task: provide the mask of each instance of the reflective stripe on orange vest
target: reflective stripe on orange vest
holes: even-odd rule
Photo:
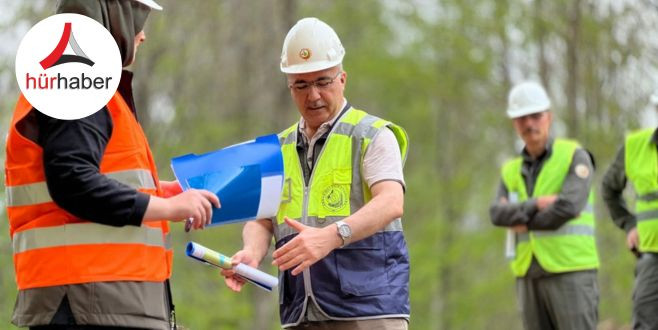
[[[162,232],[159,228],[128,226],[112,228],[113,230],[108,230],[106,225],[91,223],[76,223],[52,227],[38,228],[17,232],[14,236],[12,244],[14,253],[20,253],[35,249],[72,245],[113,243],[118,244],[139,244],[162,247],[166,247],[164,238]]]
[[[52,201],[48,191],[46,182],[38,182],[24,185],[6,187],[7,206],[21,206],[44,203]],[[157,189],[151,173],[147,170],[135,169],[108,173],[104,173],[107,177],[125,184],[135,189]]]

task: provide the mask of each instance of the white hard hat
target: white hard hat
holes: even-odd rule
[[[551,107],[551,103],[544,88],[540,85],[534,82],[523,82],[513,87],[508,96],[508,102],[507,115],[511,118],[516,118],[535,113],[546,111]]]
[[[153,9],[157,10],[161,10],[164,9],[153,0],[134,0],[147,6]]]
[[[299,20],[289,31],[284,41],[282,50],[280,68],[283,73],[305,73],[318,71],[333,67],[341,63],[345,54],[345,51],[337,34],[329,25],[316,18],[311,17]]]

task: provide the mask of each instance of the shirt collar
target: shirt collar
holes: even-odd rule
[[[551,155],[552,151],[552,147],[554,140],[552,137],[549,137],[546,143],[545,151],[539,156],[535,159],[527,152],[526,147],[524,147],[521,153],[522,159],[526,162],[534,162],[542,159],[546,157]]]
[[[651,142],[652,142],[657,145],[658,145],[658,127],[654,132],[651,137]]]
[[[320,125],[320,127],[327,126],[332,127],[341,115],[345,112],[346,108],[348,108],[349,104],[348,104],[346,99],[344,97],[342,106],[341,111],[337,112],[333,117]],[[305,129],[306,125],[306,123],[303,117],[301,117],[299,123],[299,128],[302,132]]]
[[[342,110],[337,113],[332,119],[330,119],[319,126],[317,131],[314,135],[321,134],[320,136],[326,136],[331,130],[333,126],[342,115],[347,112],[348,109],[352,107],[344,98]],[[307,137],[305,131],[305,126],[306,124],[302,116],[298,125],[298,137],[298,141],[303,142],[308,142],[305,140],[310,140],[315,137]]]

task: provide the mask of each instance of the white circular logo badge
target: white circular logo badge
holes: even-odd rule
[[[590,174],[590,171],[588,167],[584,164],[577,164],[575,168],[575,172],[578,177],[582,179],[586,179]]]
[[[122,66],[121,56],[117,44],[107,29],[102,25],[89,17],[77,14],[56,14],[39,22],[29,30],[19,45],[16,57],[16,76],[19,87],[26,99],[34,108],[47,115],[58,119],[71,120],[87,117],[101,109],[106,105],[115,93],[120,81]]]

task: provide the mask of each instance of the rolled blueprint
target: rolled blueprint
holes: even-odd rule
[[[511,229],[507,229],[506,235],[505,248],[505,258],[509,260],[515,259],[516,255],[517,234]],[[509,194],[509,203],[518,203],[518,195],[515,191]]]
[[[515,258],[516,254],[516,233],[511,229],[507,229],[506,231],[505,252],[505,258],[509,260],[513,260]]]
[[[192,242],[188,242],[186,250],[186,254],[187,256],[202,262],[224,269],[234,269],[237,275],[249,282],[267,291],[270,291],[278,285],[278,278],[270,275],[257,269],[242,263],[238,264],[234,268],[231,262],[231,258],[213,250],[207,248],[197,243]]]

